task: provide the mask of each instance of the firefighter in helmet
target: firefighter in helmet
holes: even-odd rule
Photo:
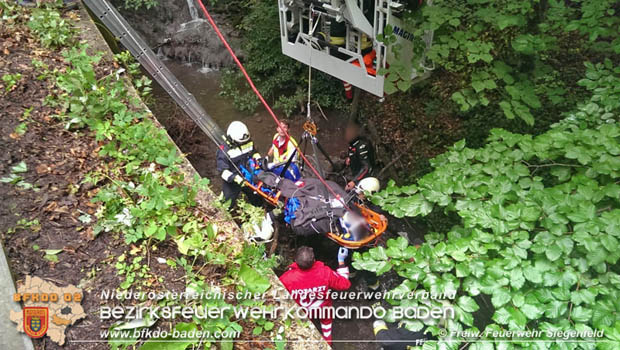
[[[237,199],[245,183],[242,170],[246,168],[251,158],[260,159],[260,156],[256,150],[251,139],[250,133],[247,127],[243,122],[238,121],[234,121],[229,124],[226,134],[226,143],[217,152],[217,169],[223,181],[222,188],[223,196],[225,201],[230,201],[230,208],[234,207]],[[255,203],[260,203],[260,199],[255,199],[255,195],[248,191],[250,202]]]

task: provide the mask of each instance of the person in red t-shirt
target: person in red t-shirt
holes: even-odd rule
[[[338,253],[339,268],[334,271],[322,262],[315,260],[313,249],[306,246],[302,246],[297,250],[294,263],[289,266],[289,268],[280,278],[283,284],[297,304],[306,309],[310,315],[314,314],[321,314],[320,309],[331,307],[332,303],[328,293],[330,289],[337,290],[347,290],[352,285],[348,279],[349,271],[344,262],[348,254],[348,249],[341,247]],[[332,343],[332,319],[331,315],[325,315],[325,317],[319,317],[323,338],[331,345]]]

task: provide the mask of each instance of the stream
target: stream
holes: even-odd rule
[[[221,72],[203,67],[199,64],[183,63],[173,60],[165,60],[165,64],[170,70],[196,98],[206,111],[220,126],[224,132],[230,122],[237,120],[244,122],[248,127],[255,145],[261,154],[266,154],[272,142],[273,137],[276,132],[276,126],[275,122],[262,105],[252,114],[241,112],[234,107],[231,101],[219,95]],[[221,187],[221,180],[215,168],[215,155],[217,148],[212,142],[174,102],[159,85],[153,82],[153,101],[149,102],[149,107],[166,128],[182,151],[187,154],[189,159],[201,176],[209,178],[212,182],[212,188],[215,192],[219,192]],[[347,145],[342,136],[346,123],[346,119],[331,111],[326,111],[327,121],[319,114],[312,116],[320,130],[318,136],[322,145],[335,162],[338,158],[340,153],[346,151]],[[290,121],[290,135],[300,143],[305,116],[297,115],[288,119],[276,111],[278,118]],[[329,164],[321,157],[324,169],[328,169]]]

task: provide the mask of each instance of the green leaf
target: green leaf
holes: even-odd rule
[[[538,284],[542,282],[542,276],[541,272],[534,269],[531,269],[526,272],[528,273],[524,273],[524,277],[528,280],[534,283]]]
[[[520,309],[523,313],[528,319],[533,320],[537,319],[542,315],[543,311],[538,307],[534,305],[530,304],[524,304]]]
[[[360,270],[365,270],[376,273],[379,271],[385,270],[386,266],[392,266],[386,261],[378,261],[370,259],[354,259],[352,265],[355,269]]]
[[[576,305],[581,305],[579,304],[585,303],[586,305],[590,305],[594,304],[596,296],[596,293],[589,289],[583,289],[575,291],[571,294],[571,302]]]
[[[470,264],[465,263],[461,263],[456,265],[456,276],[460,278],[467,277],[471,272],[469,265]]]
[[[512,297],[510,293],[504,288],[497,288],[497,289],[493,294],[492,299],[492,303],[495,308],[498,308],[504,305],[510,301]]]
[[[581,306],[578,306],[573,308],[571,313],[570,315],[571,319],[577,322],[585,323],[589,322],[592,317],[592,313],[593,313],[591,309],[587,309]]]
[[[492,318],[498,323],[504,325],[508,324],[509,321],[511,317],[510,313],[506,308],[502,307],[503,308],[496,309],[496,310]]]
[[[524,278],[522,269],[520,268],[516,268],[511,271],[511,276],[510,283],[513,288],[517,289],[521,289],[525,282],[525,278]]]
[[[562,316],[566,314],[568,310],[568,303],[566,302],[561,301],[557,300],[554,300],[547,304],[546,303],[545,315],[546,317],[551,318],[557,318]]]
[[[246,286],[250,292],[255,293],[264,293],[269,289],[271,285],[269,280],[265,277],[260,274],[252,268],[244,264],[243,263],[239,271],[239,276]]]
[[[154,235],[157,232],[158,228],[156,224],[157,223],[152,222],[147,227],[145,231],[145,235],[148,237],[150,237]]]
[[[387,79],[386,79],[384,83],[384,90],[385,94],[390,95],[395,93],[399,90],[395,84]]]
[[[513,307],[509,307],[508,310],[511,316],[511,321],[517,326],[521,328],[524,327],[527,323],[527,319],[525,315],[518,309]]]
[[[373,248],[369,250],[370,257],[375,260],[388,260],[388,256],[387,256],[385,248],[384,248],[380,246],[379,247]]]
[[[399,90],[403,91],[403,92],[408,90],[412,85],[412,81],[410,80],[400,80],[397,82],[397,86]]]
[[[562,248],[555,243],[554,243],[546,249],[545,253],[547,257],[549,260],[554,261],[558,259],[562,256]]]
[[[11,168],[11,172],[14,173],[23,173],[27,172],[27,166],[25,162],[23,161],[21,161],[21,162]]]
[[[505,115],[508,119],[514,119],[515,117],[512,107],[510,103],[506,101],[501,101],[499,104],[499,105],[502,109]]]
[[[461,296],[458,300],[458,306],[462,308],[464,311],[469,312],[474,312],[480,309],[478,305],[472,297],[466,296]]]

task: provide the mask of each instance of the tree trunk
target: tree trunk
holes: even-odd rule
[[[360,89],[354,86],[352,86],[353,92],[353,98],[351,103],[351,107],[349,116],[349,120],[353,120],[358,117],[360,103],[361,91]]]

